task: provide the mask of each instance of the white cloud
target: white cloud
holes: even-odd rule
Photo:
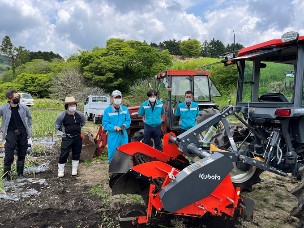
[[[189,38],[202,41],[214,38],[221,40],[225,44],[233,42],[233,29],[236,35],[236,41],[245,45],[249,45],[271,39],[280,37],[282,33],[288,30],[295,30],[304,34],[303,26],[304,22],[302,15],[304,11],[304,2],[300,0],[271,0],[267,1],[261,0],[237,0],[225,1],[219,0],[215,1],[205,0],[162,0],[158,1],[150,0],[97,0],[50,0],[46,1],[36,0],[0,0],[0,39],[6,35],[10,35],[15,47],[20,45],[32,51],[53,51],[66,57],[83,49],[90,49],[95,46],[104,46],[107,40],[112,37],[116,37],[158,43],[162,41],[172,39],[181,40]],[[197,9],[195,16],[193,9]],[[204,7],[199,10],[203,3]]]

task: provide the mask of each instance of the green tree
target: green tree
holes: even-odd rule
[[[209,42],[208,49],[209,54],[210,52],[210,57],[217,58],[222,55],[225,54],[226,50],[225,46],[224,45],[220,40],[215,40],[214,38]]]
[[[119,89],[123,92],[128,92],[130,87],[136,80],[150,77],[155,75],[160,70],[165,69],[172,64],[171,58],[168,51],[161,52],[147,44],[143,42],[135,41],[131,40],[127,41],[120,39],[113,38],[108,40],[105,48],[94,47],[91,51],[85,51],[81,53],[79,57],[81,69],[81,71],[85,77],[88,84],[92,86],[97,86],[104,89],[106,92],[110,92],[114,89]]]
[[[36,74],[20,73],[16,78],[13,82],[13,83],[18,84],[20,85],[19,89],[23,92],[27,92],[35,95],[35,96],[43,98],[44,97],[49,97],[50,93],[51,81],[52,75],[50,74]]]
[[[161,42],[160,44],[161,50],[168,50],[171,55],[182,55],[182,53],[180,49],[180,41],[176,41],[174,38],[173,40],[169,40]]]
[[[58,54],[53,53],[52,51],[50,52],[40,51],[36,51],[38,52],[29,52],[29,61],[33,60],[34,59],[42,59],[46,61],[50,61],[49,62],[53,60],[54,59],[59,59],[63,60],[63,58]]]
[[[3,39],[2,43],[0,47],[0,49],[1,53],[7,56],[10,60],[11,65],[13,73],[13,75],[15,75],[15,71],[16,65],[15,66],[16,55],[17,53],[15,47],[13,45],[9,36],[5,36]]]
[[[192,39],[188,39],[190,40],[187,40],[180,42],[180,50],[184,58],[185,57],[199,57],[201,54],[202,46],[201,48],[201,44],[198,40]]]
[[[226,52],[230,52],[228,53],[232,52],[236,53],[245,46],[241,45],[243,44],[236,43],[234,44],[233,42],[232,44],[228,44],[226,47]]]
[[[4,82],[6,83],[1,83],[0,86],[0,96],[2,99],[6,98],[5,95],[7,90],[15,89],[15,90],[19,91],[21,87],[22,86],[18,83],[12,82]]]

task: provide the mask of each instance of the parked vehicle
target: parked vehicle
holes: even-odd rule
[[[111,97],[107,96],[89,95],[86,99],[84,106],[84,114],[87,120],[94,120],[92,121],[96,124],[101,123],[101,121],[104,111],[110,104],[110,98]]]
[[[20,103],[23,104],[27,105],[28,106],[33,106],[34,104],[34,100],[31,95],[32,94],[26,93],[19,93],[20,97]]]

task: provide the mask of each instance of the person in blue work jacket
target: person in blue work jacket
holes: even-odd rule
[[[108,131],[108,159],[110,164],[115,154],[116,148],[124,144],[128,143],[128,135],[126,129],[130,128],[131,121],[130,114],[127,107],[121,105],[122,99],[122,93],[118,90],[112,91],[112,105],[108,107],[104,110],[103,118],[102,119],[102,123],[104,130]]]
[[[193,95],[192,91],[186,91],[185,94],[185,101],[181,103],[179,103],[175,113],[175,117],[176,116],[180,117],[179,124],[182,132],[183,132],[195,126],[196,124],[196,118],[199,114],[199,108],[197,103],[193,101]]]
[[[138,115],[143,117],[144,125],[144,143],[149,145],[150,143],[151,137],[154,141],[154,145],[156,149],[161,150],[162,150],[161,139],[162,136],[161,127],[163,116],[165,114],[164,107],[162,102],[156,99],[157,97],[157,92],[154,90],[150,90],[147,92],[148,100],[144,101],[141,105],[138,112]]]

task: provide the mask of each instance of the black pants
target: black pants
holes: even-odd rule
[[[68,161],[67,160],[71,149],[72,151],[72,160],[79,160],[82,146],[82,139],[79,137],[81,136],[76,136],[72,137],[63,137],[62,140],[61,147],[61,151],[58,164],[64,164]]]
[[[144,126],[144,143],[148,145],[150,144],[151,137],[154,141],[155,149],[162,150],[161,139],[162,134],[161,129],[161,125],[160,125],[156,127],[152,127],[146,124]]]
[[[9,167],[13,163],[14,159],[14,152],[16,148],[17,150],[17,162],[24,162],[25,159],[28,146],[27,133],[25,129],[19,129],[15,131],[13,130],[8,130],[7,133],[5,140],[6,140],[5,145],[5,151],[4,166]]]

